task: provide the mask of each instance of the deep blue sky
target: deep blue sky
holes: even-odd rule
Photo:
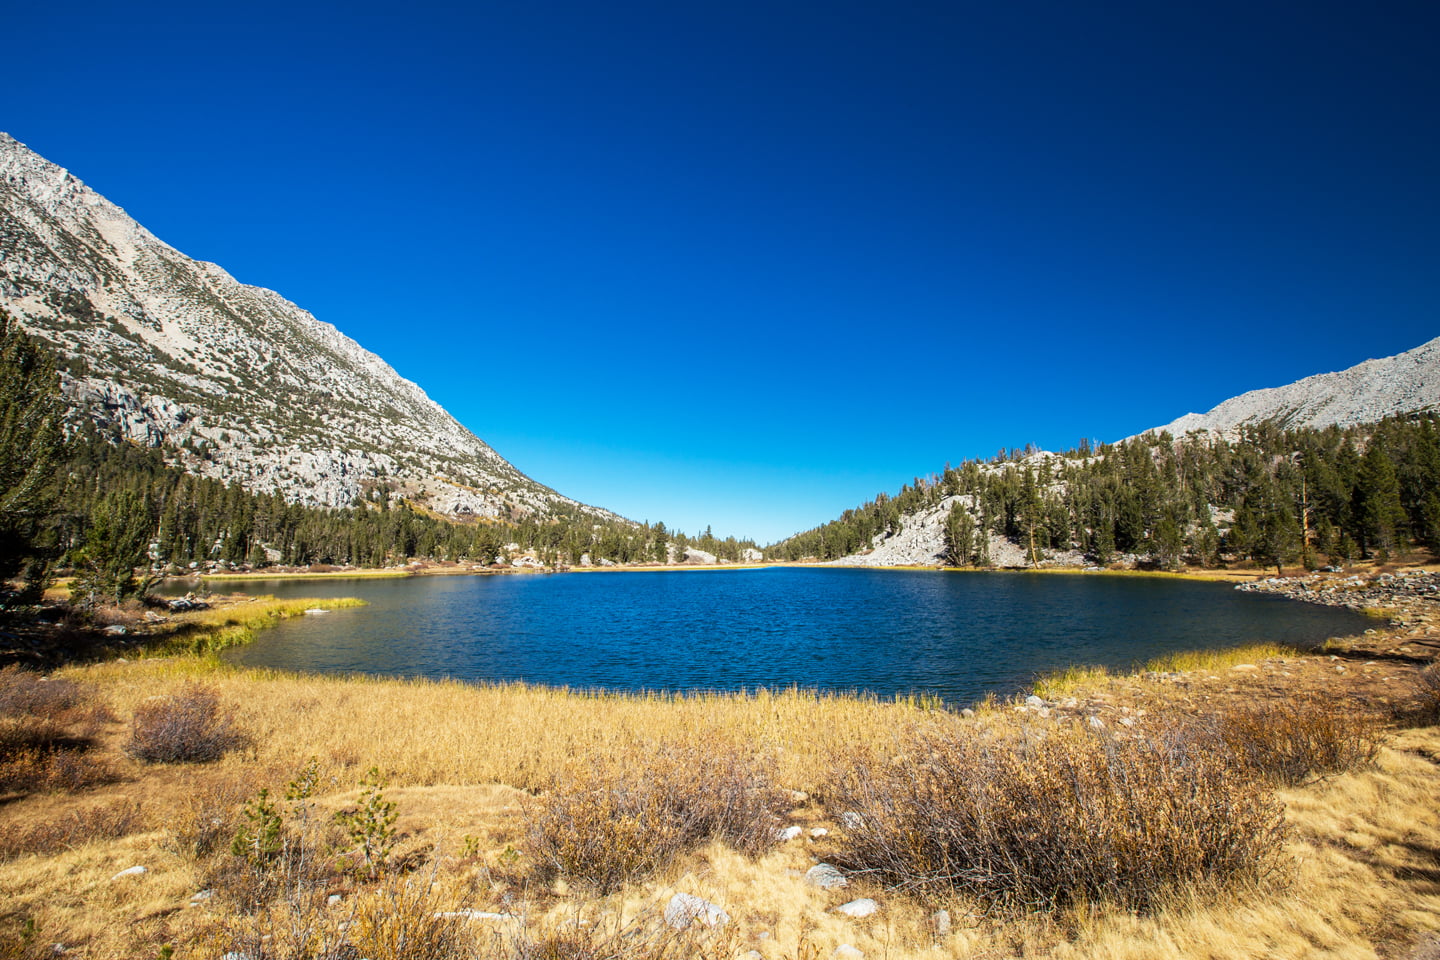
[[[221,264],[241,281],[273,288],[384,357],[525,472],[567,494],[640,519],[773,541],[946,464],[1028,443],[1064,449],[1082,437],[1115,440],[1243,392],[1403,351],[1440,334],[1440,4],[1418,2],[856,3],[571,2],[316,4],[29,4],[7,11],[1,128],[66,167],[186,254]]]

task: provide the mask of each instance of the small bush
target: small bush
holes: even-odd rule
[[[54,789],[77,790],[89,785],[113,781],[114,773],[108,764],[89,756],[95,724],[106,716],[105,711],[90,702],[87,692],[77,684],[63,680],[50,680],[35,672],[11,666],[0,671],[0,792],[29,792]]]
[[[786,796],[772,785],[760,757],[691,746],[664,745],[642,756],[640,747],[605,764],[578,764],[553,777],[529,810],[529,844],[540,862],[559,873],[591,883],[605,893],[654,873],[680,855],[713,840],[723,841],[742,853],[756,854],[774,841],[778,816],[788,805]]]
[[[191,682],[176,695],[148,700],[136,708],[131,737],[125,749],[132,757],[149,762],[206,762],[217,760],[229,751],[247,743],[248,739],[237,727],[231,715],[221,707],[218,695],[213,689]]]
[[[58,721],[66,719],[87,700],[85,692],[77,683],[62,679],[48,679],[35,672],[12,664],[0,670],[0,717],[26,717]]]
[[[1440,725],[1440,664],[1432,664],[1420,672],[1415,679],[1411,701],[1397,710],[1395,719],[1406,726],[1417,727]]]
[[[1292,786],[1370,765],[1377,757],[1384,734],[1377,716],[1351,703],[1316,696],[1281,700],[1225,712],[1216,719],[1215,733],[1221,745],[1266,778],[1283,785]]]
[[[847,833],[841,864],[873,873],[890,886],[968,893],[1004,910],[1051,909],[1073,903],[1110,903],[1133,909],[1153,908],[1167,892],[1190,884],[1223,884],[1260,878],[1277,867],[1282,846],[1283,810],[1264,785],[1247,767],[1174,731],[1155,739],[1112,739],[1074,730],[981,734],[949,727],[910,735],[899,758],[862,758],[839,776],[828,793],[837,813],[855,811],[861,818]]]
[[[122,800],[80,810],[72,810],[56,818],[31,822],[9,822],[0,827],[0,861],[28,854],[51,855],[85,842],[122,837],[146,828],[140,805],[137,801]]]

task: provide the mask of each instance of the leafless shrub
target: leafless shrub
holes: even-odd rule
[[[0,717],[25,717],[58,721],[66,719],[87,700],[84,689],[78,684],[64,679],[50,679],[14,664],[0,669]]]
[[[1384,733],[1378,716],[1343,701],[1315,696],[1289,698],[1227,711],[1216,717],[1214,731],[1221,745],[1263,776],[1283,785],[1296,785],[1371,765],[1378,754]]]
[[[51,819],[29,822],[12,821],[0,826],[0,861],[28,854],[53,854],[91,840],[118,838],[145,829],[146,825],[139,802],[130,800],[119,800],[105,804],[70,811]]]
[[[1063,728],[988,734],[939,727],[910,736],[899,758],[863,757],[838,776],[829,793],[836,810],[860,813],[858,824],[848,832],[843,862],[893,886],[968,893],[1005,910],[1049,909],[1075,902],[1104,902],[1141,910],[1155,907],[1167,891],[1194,884],[1220,885],[1259,878],[1277,868],[1283,840],[1283,810],[1260,779],[1246,766],[1175,731],[1150,739],[1115,739]]]
[[[205,762],[217,760],[227,752],[248,743],[248,738],[239,729],[230,713],[222,708],[217,693],[211,688],[191,682],[175,695],[147,700],[135,710],[131,738],[126,747],[127,752],[138,759],[150,762]]]
[[[48,679],[35,672],[12,666],[0,671],[0,792],[33,792],[39,790],[77,790],[90,785],[112,781],[116,775],[110,765],[89,755],[95,726],[106,716],[103,708],[91,702],[86,689],[70,681]]]
[[[1410,701],[1397,709],[1394,719],[1403,726],[1416,727],[1432,726],[1440,724],[1440,664],[1432,664],[1419,672],[1415,679]]]
[[[578,764],[552,777],[539,798],[529,808],[529,843],[538,860],[555,872],[591,883],[606,892],[657,871],[680,854],[717,839],[744,853],[755,854],[773,842],[777,817],[787,804],[784,795],[770,783],[762,758],[735,750],[706,749],[696,746],[663,745],[648,752],[637,746],[603,764]]]

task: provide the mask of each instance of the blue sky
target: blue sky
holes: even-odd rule
[[[388,360],[522,470],[570,496],[675,528],[776,540],[950,463],[1015,446],[1071,447],[1081,436],[1113,441],[1243,392],[1406,350],[1440,334],[1440,78],[1432,51],[1440,14],[1434,2],[1320,3],[642,3],[312,4],[32,4],[8,12],[2,128],[95,187],[176,248],[286,296]]]

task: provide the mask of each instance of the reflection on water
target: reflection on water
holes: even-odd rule
[[[911,692],[933,693],[951,701],[970,701],[992,691],[1008,694],[1031,682],[1037,674],[1078,663],[1127,667],[1162,653],[1264,640],[1306,642],[1362,630],[1365,618],[1347,611],[1233,591],[1227,584],[1079,575],[778,568],[757,570],[251,582],[216,587],[287,596],[360,596],[370,606],[286,621],[231,655],[238,663],[291,670],[438,677],[626,690],[805,688],[869,691],[883,696]]]

